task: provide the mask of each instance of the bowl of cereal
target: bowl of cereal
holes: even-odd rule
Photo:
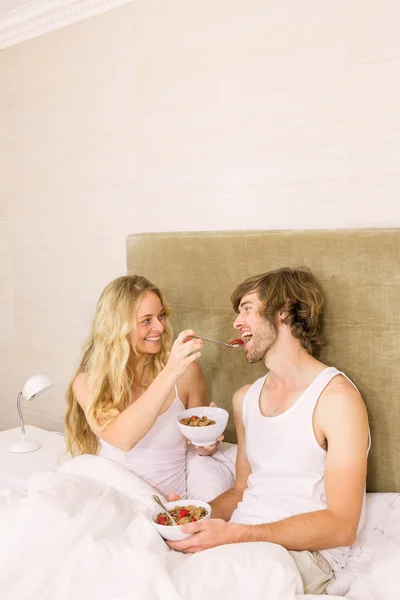
[[[188,409],[179,413],[177,417],[179,427],[184,436],[196,446],[210,446],[216,443],[217,438],[222,434],[226,427],[229,415],[225,409],[209,406]]]
[[[155,506],[151,513],[151,520],[155,528],[164,539],[171,541],[179,541],[188,538],[192,534],[186,534],[181,531],[181,526],[190,523],[210,518],[211,508],[209,504],[199,500],[186,499],[182,500],[169,502],[164,503],[165,508],[169,511],[178,525],[174,525],[171,520],[158,504]]]

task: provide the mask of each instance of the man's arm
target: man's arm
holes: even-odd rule
[[[237,391],[234,395],[232,400],[234,421],[237,437],[238,446],[236,462],[236,474],[235,483],[233,487],[216,498],[210,503],[212,510],[212,518],[221,518],[228,521],[240,501],[242,500],[244,491],[247,487],[247,482],[248,478],[251,473],[251,468],[247,458],[245,447],[245,433],[242,414],[243,400],[246,393],[250,386],[245,386]]]
[[[229,524],[219,519],[215,519],[187,525],[183,528],[184,532],[197,534],[183,541],[175,548],[185,552],[195,552],[222,544],[250,541],[266,541],[276,543],[290,550],[319,550],[346,545],[351,545],[355,539],[364,496],[369,435],[366,409],[362,399],[356,389],[341,376],[337,376],[328,386],[321,396],[314,414],[315,423],[320,425],[323,434],[327,441],[327,458],[325,476],[325,489],[327,500],[327,509],[297,515],[272,523],[256,525]]]
[[[240,389],[234,394],[232,402],[235,427],[237,436],[238,446],[236,464],[236,476],[234,486],[213,500],[210,504],[212,511],[212,521],[215,523],[222,523],[227,527],[229,526],[227,522],[236,508],[238,504],[242,499],[244,491],[247,487],[247,482],[248,478],[251,473],[251,468],[247,458],[245,447],[245,433],[242,414],[243,400],[246,393],[250,386],[248,385]],[[193,549],[189,541],[200,537],[198,535],[194,535],[189,538],[180,542],[166,542],[173,549],[185,552],[195,552],[204,548],[196,546]],[[207,547],[215,546],[225,542],[217,542]],[[218,534],[215,539],[218,540]]]

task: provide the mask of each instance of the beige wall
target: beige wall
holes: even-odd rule
[[[140,231],[400,226],[400,38],[397,30],[400,8],[397,0],[337,2],[284,0],[235,2],[224,0],[140,0],[0,52],[0,326],[0,428],[16,425],[15,398],[25,379],[35,372],[46,372],[56,383],[55,390],[24,408],[28,423],[62,429],[65,387],[77,361],[99,293],[108,281],[125,272],[125,235]]]

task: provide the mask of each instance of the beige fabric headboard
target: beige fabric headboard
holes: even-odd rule
[[[225,340],[236,337],[232,326],[235,316],[230,303],[230,295],[236,285],[250,276],[283,266],[308,266],[320,279],[327,297],[325,325],[327,344],[322,360],[344,371],[360,389],[368,409],[372,437],[367,486],[369,491],[400,491],[400,229],[382,230],[296,231],[244,231],[138,234],[127,237],[127,273],[144,275],[164,291],[173,312],[172,319],[175,334],[185,328],[193,328],[200,334]],[[262,364],[248,366],[241,351],[206,344],[200,363],[206,375],[210,399],[231,412],[231,398],[235,390],[246,383],[250,383],[266,371]],[[232,417],[225,436],[228,441],[235,441]]]

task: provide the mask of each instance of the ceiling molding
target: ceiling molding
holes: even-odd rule
[[[134,0],[37,0],[0,16],[0,50],[46,33],[92,16],[129,3]]]

